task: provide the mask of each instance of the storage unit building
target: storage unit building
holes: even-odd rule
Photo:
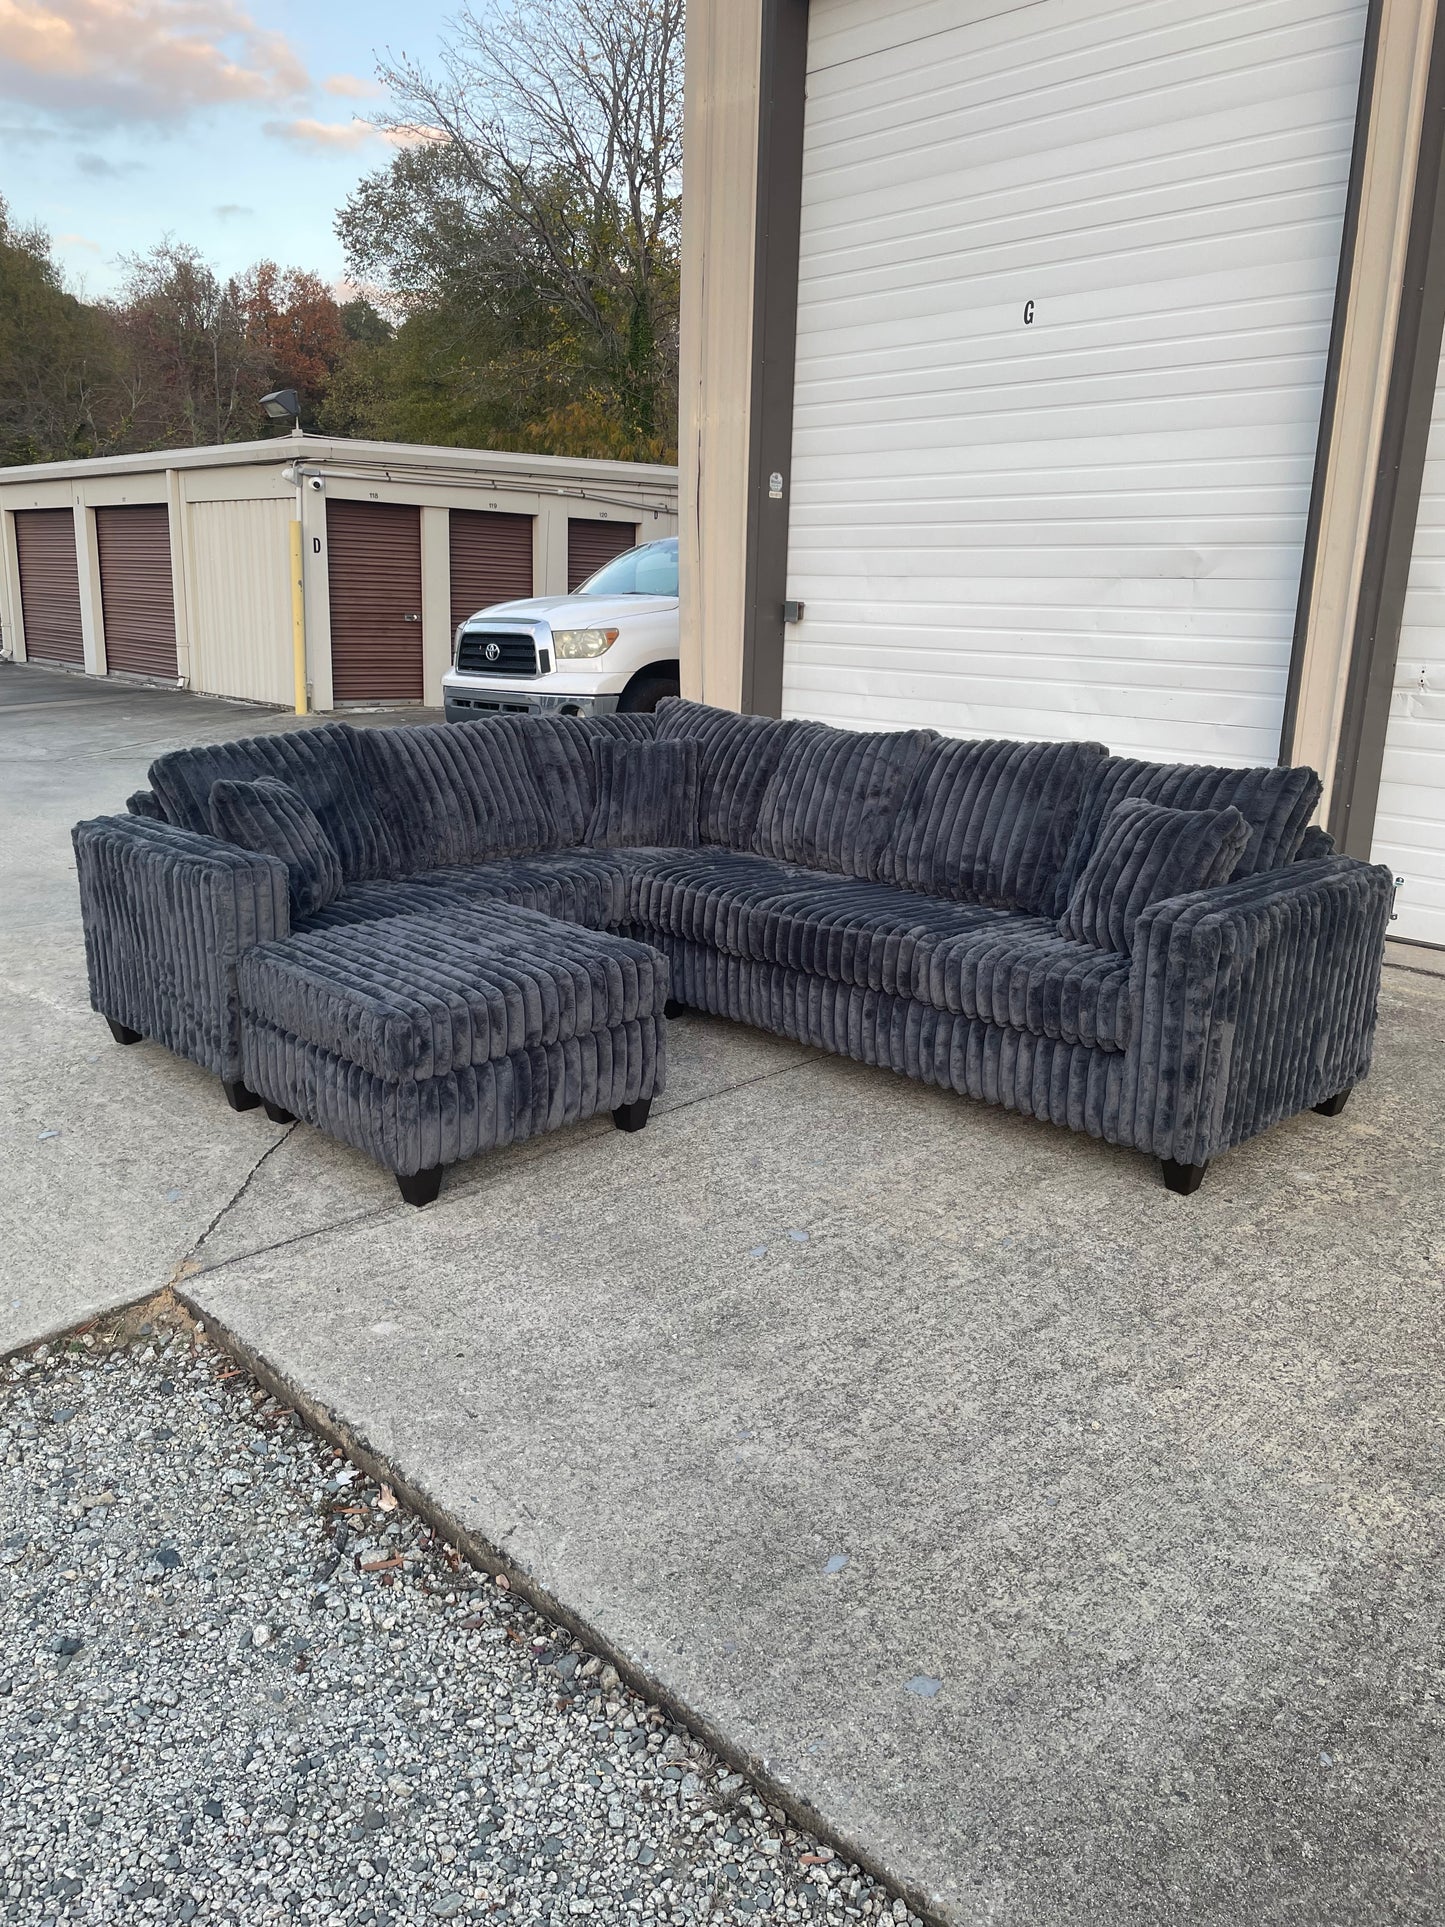
[[[1432,482],[1412,567],[1409,549],[1445,306],[1445,10],[1427,0],[844,0],[695,0],[688,13],[682,422],[683,690],[747,709],[874,727],[926,724],[962,735],[1101,739],[1119,754],[1214,763],[1313,762],[1328,779],[1323,814],[1344,848],[1386,853],[1406,877],[1400,924],[1420,941],[1445,942],[1423,906],[1440,863],[1445,806],[1428,805],[1445,752],[1428,747],[1443,633],[1430,611]],[[1385,745],[1390,663],[1408,573],[1407,645]]]
[[[174,682],[209,693],[290,707],[294,692],[291,527],[301,522],[306,671],[310,708],[439,700],[456,623],[492,602],[569,590],[582,558],[606,559],[637,541],[676,532],[676,471],[663,467],[295,436],[262,442],[0,470],[0,622],[8,655],[105,674]]]

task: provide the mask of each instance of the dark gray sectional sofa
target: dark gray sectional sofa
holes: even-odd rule
[[[1308,769],[1222,769],[1119,760],[1095,743],[958,742],[921,730],[868,734],[746,716],[673,700],[653,716],[513,717],[469,724],[367,730],[336,723],[162,755],[126,815],[79,824],[75,837],[93,1002],[122,1041],[146,1035],[217,1073],[239,1105],[260,1095],[274,1115],[301,1115],[381,1159],[425,1202],[444,1164],[606,1107],[636,1129],[665,1072],[665,1011],[708,1011],[1155,1156],[1173,1190],[1194,1190],[1211,1157],[1310,1106],[1333,1115],[1369,1066],[1391,881],[1387,870],[1340,857],[1310,821],[1320,784]]]

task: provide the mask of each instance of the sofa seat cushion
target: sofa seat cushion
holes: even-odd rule
[[[921,958],[936,944],[965,934],[999,931],[1016,918],[996,909],[949,903],[911,892],[706,846],[691,854],[655,852],[633,872],[631,919],[636,928],[701,944],[752,961],[775,963],[843,983],[912,996]]]
[[[919,959],[913,995],[920,1001],[938,1009],[1061,1042],[1110,1052],[1128,1049],[1131,1022],[1130,985],[1131,957],[1061,937],[1053,920],[1012,916],[994,929],[965,933],[930,946]]]
[[[501,859],[483,864],[443,868],[405,879],[372,881],[350,885],[338,899],[310,917],[293,919],[294,931],[338,928],[394,916],[415,914],[446,905],[464,907],[489,902],[510,903],[592,929],[615,928],[628,918],[628,868],[607,854],[573,850],[536,856]],[[625,852],[633,860],[644,853]]]
[[[311,932],[249,949],[237,965],[243,1021],[263,1026],[379,1077],[424,1079],[660,1015],[668,992],[666,961],[641,943],[561,922],[512,905],[495,903],[467,908],[447,907],[360,926]]]

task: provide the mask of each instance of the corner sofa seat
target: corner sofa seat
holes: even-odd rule
[[[1141,1150],[1196,1176],[1213,1155],[1302,1108],[1332,1104],[1369,1068],[1390,884],[1388,871],[1335,856],[1325,833],[1307,827],[1320,790],[1313,772],[1153,764],[1112,757],[1101,744],[967,742],[920,730],[870,734],[733,714],[674,699],[652,716],[512,719],[372,731],[340,723],[170,753],[124,816],[76,826],[92,1000],[118,1030],[152,1036],[233,1080],[241,1077],[241,977],[256,946],[334,937],[385,952],[390,919],[441,930],[480,914],[506,924],[506,906],[554,920],[563,946],[594,930],[643,944],[671,969],[672,999]],[[1199,812],[1236,810],[1228,881],[1135,908],[1097,944],[1059,927],[1073,892],[1124,801]],[[302,915],[287,899],[287,864],[209,834],[212,787],[261,777],[294,790],[335,847],[341,894]],[[619,837],[605,772],[651,739],[687,746],[667,754],[671,782],[684,770],[694,843],[656,848],[643,822]],[[643,817],[662,779],[645,777],[624,792]]]
[[[841,877],[725,850],[707,849],[682,855],[664,854],[634,876],[632,922],[652,933],[849,986],[917,1000],[932,1007],[1107,1050],[1127,1046],[1130,957],[1061,938],[1054,920],[991,906],[944,901],[888,885]]]

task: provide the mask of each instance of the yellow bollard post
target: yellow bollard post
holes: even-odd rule
[[[308,713],[303,558],[303,531],[299,518],[290,522],[292,627],[295,714],[302,717]]]

